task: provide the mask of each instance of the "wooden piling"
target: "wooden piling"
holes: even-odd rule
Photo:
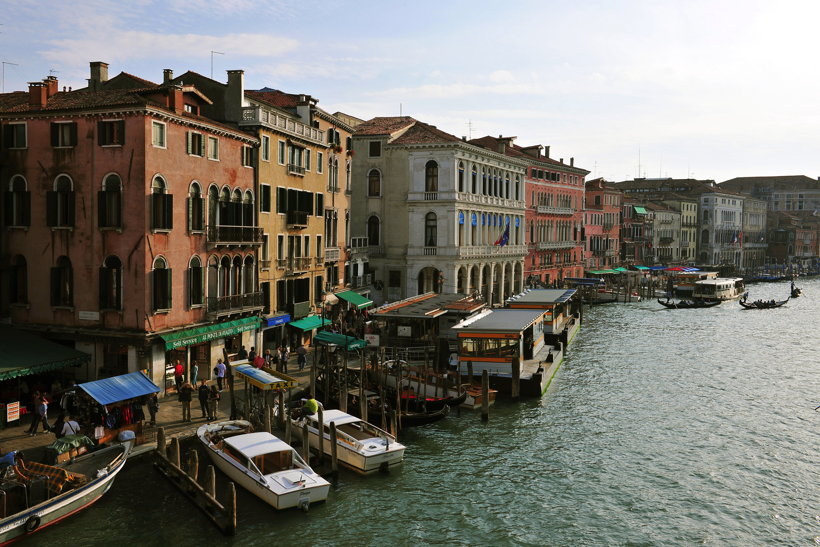
[[[514,400],[518,399],[520,395],[520,361],[518,357],[513,357],[512,362],[511,394],[511,398]]]
[[[358,413],[361,419],[367,421],[367,402],[365,399],[365,385],[366,381],[365,364],[365,352],[362,351],[360,376],[359,403]]]
[[[472,361],[467,361],[467,368],[468,382],[471,386],[473,383],[473,366]]]
[[[216,480],[215,469],[213,465],[209,465],[206,469],[205,482],[204,489],[210,496],[215,498],[216,494]]]
[[[193,450],[189,453],[188,464],[188,476],[195,481],[198,479],[198,450]]]
[[[180,446],[178,437],[174,437],[171,441],[171,445],[169,453],[169,461],[178,468],[180,468]]]
[[[289,416],[285,416],[285,442],[290,445],[292,440],[292,422]]]
[[[323,408],[320,406],[318,410],[317,417],[318,422],[317,424],[317,428],[319,432],[318,439],[318,449],[317,464],[321,464],[323,456],[324,441],[324,437],[323,433],[324,429]]]
[[[165,436],[165,431],[163,427],[159,427],[157,431],[157,451],[162,457],[167,457],[167,446]]]
[[[233,482],[229,482],[228,499],[226,505],[228,521],[228,524],[231,525],[233,530],[237,529],[236,528],[237,519],[236,496],[236,492],[235,485]]]
[[[399,425],[397,419],[397,414],[395,410],[390,410],[390,422],[391,432],[395,438],[398,438],[398,429]]]
[[[336,478],[338,475],[338,457],[337,453],[336,432],[336,426],[335,422],[331,422],[330,427],[330,436],[331,466],[331,470],[333,478]]]
[[[303,453],[302,456],[305,461],[309,466],[310,460],[310,452],[309,433],[307,420],[306,419],[302,429],[302,449]]]
[[[489,379],[488,370],[484,369],[482,372],[482,406],[481,415],[482,421],[488,421],[489,417]]]
[[[279,391],[277,405],[278,403],[278,424],[280,429],[284,429],[285,423],[285,418],[284,393],[283,391]]]
[[[264,430],[269,433],[272,433],[272,424],[270,408],[266,406],[262,408],[264,408]]]

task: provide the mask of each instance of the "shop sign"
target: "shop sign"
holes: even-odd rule
[[[405,337],[411,337],[412,335],[412,328],[409,326],[398,326],[397,328],[397,332],[398,336]]]
[[[100,318],[100,313],[95,311],[78,311],[78,318],[81,320],[98,321]]]
[[[20,401],[15,402],[7,403],[6,410],[7,413],[6,422],[17,421],[20,417]]]
[[[278,317],[267,318],[266,321],[267,327],[272,327],[289,323],[292,317],[288,314],[277,316]]]
[[[377,334],[366,334],[365,333],[364,338],[366,342],[367,340],[368,346],[379,346],[379,335]]]

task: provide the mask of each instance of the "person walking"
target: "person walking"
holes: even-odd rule
[[[184,379],[184,368],[180,360],[177,360],[174,369],[174,376],[176,389],[179,394],[179,392]]]
[[[282,372],[286,374],[287,374],[288,370],[288,361],[290,352],[288,346],[284,346],[283,348],[281,360],[282,360]]]
[[[255,349],[255,347],[251,347],[250,351],[247,358],[250,363],[253,363],[257,355],[257,353]]]
[[[32,414],[32,420],[28,432],[30,436],[35,436],[39,425],[42,421],[44,432],[48,432],[49,428],[47,417],[47,413],[48,403],[45,394],[40,394],[39,392],[35,392],[34,401],[34,410]]]
[[[76,420],[74,420],[73,416],[69,415],[66,420],[62,427],[61,436],[71,435],[75,435],[80,433],[80,426]]]
[[[179,399],[182,404],[182,422],[191,422],[191,406],[193,387],[189,382],[185,381],[180,388]]]
[[[191,366],[190,375],[190,383],[194,386],[196,386],[198,381],[198,376],[199,368],[197,363],[193,362]]]
[[[220,393],[223,389],[223,384],[225,376],[226,370],[226,366],[224,363],[222,358],[219,358],[215,367],[215,371],[217,379],[218,390]]]
[[[248,353],[246,350],[244,345],[243,344],[237,354],[237,360],[243,360],[248,359]]]
[[[156,415],[158,411],[159,407],[158,398],[156,393],[153,393],[148,396],[147,401],[147,405],[150,417],[150,425],[156,425]]]
[[[307,350],[304,345],[300,345],[296,350],[297,356],[297,362],[299,371],[303,371],[307,363]]]
[[[279,367],[275,367],[274,358],[269,347],[265,350],[264,357],[264,363],[266,367],[273,368],[277,368]]]
[[[210,417],[209,411],[208,402],[210,391],[205,379],[202,379],[200,384],[198,388],[198,397],[202,414],[203,419]]]
[[[213,421],[217,419],[218,411],[218,403],[221,397],[219,392],[216,388],[216,386],[212,385],[210,391],[208,402],[209,414],[209,421]]]

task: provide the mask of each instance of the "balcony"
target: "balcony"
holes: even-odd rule
[[[265,270],[266,270],[270,269],[271,265],[271,261],[270,259],[264,260],[266,259],[259,259],[260,269]]]
[[[448,192],[446,196],[442,196],[443,192],[439,192],[439,199],[453,199],[466,204],[472,204],[478,206],[491,206],[501,208],[515,209],[520,211],[526,208],[526,203],[522,200],[509,199],[495,196],[489,196],[464,192]],[[418,193],[411,193],[407,195],[409,201],[422,199]]]
[[[670,237],[661,237],[659,241],[660,245],[669,245],[673,243],[674,242],[674,238]]]
[[[251,226],[214,226],[210,225],[206,226],[207,242],[217,246],[233,246],[256,245],[261,245],[263,232],[261,227]]]
[[[308,224],[308,213],[303,211],[287,211],[286,217],[287,229],[303,229],[307,228]]]
[[[567,248],[572,248],[578,246],[577,242],[570,240],[564,241],[555,241],[537,242],[537,250],[549,250]]]
[[[325,247],[325,254],[324,261],[329,262],[335,262],[340,259],[341,251],[340,247]]]
[[[325,132],[319,129],[295,120],[273,110],[259,106],[242,107],[241,119],[239,123],[239,127],[257,126],[261,126],[280,131],[293,136],[308,140],[317,145],[324,146],[325,142]]]
[[[372,274],[367,274],[362,276],[355,276],[351,277],[350,282],[350,287],[353,289],[369,287],[372,283]]]
[[[298,165],[289,163],[287,166],[288,174],[293,175],[304,176],[305,172],[305,167]]]
[[[262,291],[244,294],[225,296],[208,296],[206,300],[207,312],[208,316],[221,316],[242,313],[261,311],[264,307],[264,300]]]
[[[306,272],[311,269],[311,257],[292,257],[288,258],[277,259],[277,268],[280,269],[285,270],[285,275],[298,275]]]
[[[615,256],[617,252],[613,249],[604,250],[600,249],[596,249],[598,250],[592,250],[592,255],[596,257],[600,257]]]
[[[527,255],[527,245],[507,245],[503,246],[485,245],[440,246],[434,247],[409,245],[406,249],[407,257],[441,256],[448,257],[455,259],[469,259],[485,257],[494,258],[492,257],[519,258]],[[373,251],[374,247],[370,247],[370,256],[376,256]]]
[[[424,198],[422,198],[426,201],[433,201],[438,200],[438,192],[424,192]]]
[[[329,184],[327,188],[327,191],[333,193],[339,193],[340,191],[340,187],[337,185]]]
[[[537,213],[542,214],[570,215],[575,214],[576,210],[570,207],[558,207],[546,205],[539,205],[536,207]]]

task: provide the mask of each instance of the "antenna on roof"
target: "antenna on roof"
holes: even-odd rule
[[[4,78],[5,66],[7,65],[16,66],[20,66],[16,63],[9,62],[5,61],[2,61],[2,74],[0,77],[0,92],[4,93]]]
[[[468,128],[468,140],[471,140],[472,138],[472,128],[473,126],[471,120],[468,120],[468,121],[466,124]]]
[[[210,76],[212,80],[213,78],[213,66],[214,54],[223,55],[225,53],[212,50],[210,51],[211,57],[211,69]]]
[[[49,76],[53,76],[55,74],[59,72],[58,70],[54,69],[49,69]]]

